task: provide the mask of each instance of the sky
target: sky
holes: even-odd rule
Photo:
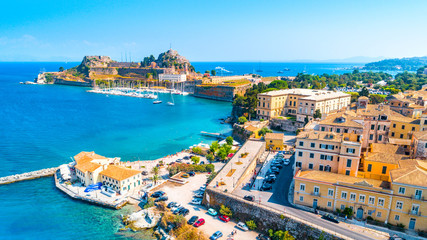
[[[386,0],[329,1],[307,0],[292,1],[282,0],[244,0],[189,1],[185,0],[125,0],[59,0],[55,1],[37,0],[2,1],[0,11],[0,61],[79,61],[86,55],[107,55],[118,61],[125,60],[139,61],[145,56],[152,54],[156,56],[172,47],[191,61],[301,61],[308,60],[319,61],[352,60],[427,56],[427,1],[423,0],[404,1]]]

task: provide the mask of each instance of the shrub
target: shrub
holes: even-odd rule
[[[348,217],[352,217],[353,215],[353,210],[351,208],[347,208],[347,207],[343,210],[343,214],[347,216]]]
[[[144,209],[146,209],[154,206],[154,199],[150,197],[149,197],[146,204],[144,205]]]
[[[191,160],[194,164],[198,164],[200,161],[200,157],[196,156],[192,156],[191,159]]]
[[[169,172],[169,176],[172,176],[182,171],[183,172],[195,171],[196,172],[210,172],[214,171],[215,166],[212,164],[193,165],[182,163],[176,163],[174,164],[169,166],[167,169]]]
[[[370,215],[369,217],[368,215],[367,220],[371,220],[372,222],[373,219]]]
[[[212,173],[208,176],[207,180],[207,184],[208,184],[216,177],[217,173],[218,172],[210,172]]]
[[[220,210],[219,212],[223,215],[225,215],[231,218],[233,213],[232,212],[230,209],[231,208],[226,207],[223,205],[221,205]]]
[[[246,117],[242,116],[238,118],[238,122],[241,124],[246,123],[244,122],[248,122],[247,121]]]
[[[246,223],[247,227],[251,230],[255,230],[257,227],[256,223],[252,220],[248,221],[246,221]]]
[[[208,161],[212,162],[214,159],[214,158],[213,154],[208,154],[206,157]]]
[[[193,147],[192,149],[193,153],[198,154],[200,155],[202,152],[201,148],[199,147]]]

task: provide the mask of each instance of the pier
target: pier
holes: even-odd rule
[[[212,133],[201,131],[201,135],[202,135],[215,138],[222,139],[226,137],[222,134],[220,133]]]
[[[54,167],[55,168],[48,168],[30,172],[3,177],[0,178],[0,185],[13,183],[21,181],[29,180],[44,177],[52,176],[58,168]]]

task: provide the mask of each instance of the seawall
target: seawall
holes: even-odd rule
[[[2,177],[0,179],[0,185],[4,184],[8,184],[16,182],[34,179],[44,177],[52,176],[58,168],[56,166],[55,168],[51,168],[43,169],[35,171],[25,173]]]

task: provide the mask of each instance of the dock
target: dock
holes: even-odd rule
[[[220,139],[226,138],[224,137],[226,136],[220,133],[211,133],[203,131],[202,130],[200,134],[206,136]]]
[[[121,199],[117,199],[110,201],[103,201],[100,199],[89,195],[83,195],[86,193],[82,192],[83,193],[73,191],[71,188],[67,187],[67,184],[61,182],[57,175],[56,171],[54,175],[55,183],[56,187],[63,192],[69,196],[74,199],[85,201],[93,204],[102,206],[115,209],[119,209],[126,205],[128,201],[127,197]]]
[[[52,168],[48,168],[35,171],[12,175],[10,176],[1,177],[0,180],[0,185],[7,184],[15,183],[16,182],[34,179],[38,178],[51,176],[55,173],[58,168],[59,167],[54,167]]]

